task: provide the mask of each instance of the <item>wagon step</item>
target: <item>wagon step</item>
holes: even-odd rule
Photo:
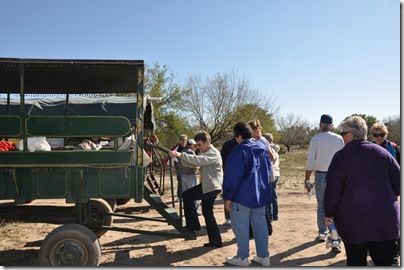
[[[148,183],[150,187],[153,192],[153,193],[158,194],[163,194],[161,189],[155,178],[153,173],[151,172],[149,173],[148,173],[146,177],[147,183]]]
[[[187,240],[195,240],[196,236],[192,234],[185,228],[182,220],[179,216],[176,209],[172,207],[170,207],[162,201],[161,196],[154,193],[144,185],[144,198],[150,205],[153,208],[166,220],[168,224],[174,226],[179,233]]]

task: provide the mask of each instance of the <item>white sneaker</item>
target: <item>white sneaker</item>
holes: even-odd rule
[[[226,219],[224,223],[224,225],[229,226],[231,225],[231,220],[230,219]]]
[[[324,242],[326,240],[327,236],[328,235],[324,234],[320,233],[318,237],[318,238],[320,242]]]
[[[249,266],[250,262],[249,262],[248,258],[245,258],[243,261],[241,258],[235,257],[227,257],[226,260],[227,263],[238,266]]]
[[[271,265],[269,256],[264,258],[256,256],[252,259],[256,262],[259,263],[263,266],[269,266]]]

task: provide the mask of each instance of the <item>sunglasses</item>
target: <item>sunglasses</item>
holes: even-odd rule
[[[381,138],[385,137],[386,134],[385,133],[382,133],[378,134],[372,134],[374,138],[375,137],[376,138],[381,137]]]
[[[340,135],[343,136],[351,132],[341,132]]]

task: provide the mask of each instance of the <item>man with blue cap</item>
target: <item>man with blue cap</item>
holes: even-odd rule
[[[326,177],[328,168],[335,153],[344,147],[343,137],[331,131],[333,128],[333,120],[331,115],[327,114],[323,114],[320,119],[320,127],[321,133],[318,134],[312,137],[310,144],[307,160],[304,186],[309,193],[314,186],[310,183],[310,178],[312,171],[315,171],[315,181],[314,185],[317,202],[317,210],[318,240],[324,242],[326,239],[328,233],[328,229],[325,223],[324,196],[326,185]],[[338,249],[332,249],[334,250],[339,252]]]

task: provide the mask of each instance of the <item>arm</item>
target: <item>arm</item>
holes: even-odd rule
[[[313,138],[310,142],[310,145],[307,159],[306,166],[305,178],[304,185],[305,189],[306,187],[307,192],[311,192],[310,191],[306,186],[306,182],[310,180],[310,177],[314,169],[315,161],[315,149],[313,141]]]
[[[399,165],[394,158],[391,158],[390,161],[390,181],[393,191],[397,197],[400,196],[400,167]]]
[[[305,176],[304,187],[306,188],[307,192],[310,192],[310,190],[307,186],[306,184],[310,179],[310,175],[311,177],[312,170],[306,170]]]
[[[228,166],[226,166],[224,174],[223,187],[223,199],[231,201],[236,197],[240,184],[243,178],[244,172],[244,164],[245,156],[243,151],[237,151],[231,153],[228,158],[227,162]]]
[[[268,151],[270,160],[273,164],[275,161],[275,156],[273,152],[275,150],[271,147],[269,147],[269,151]]]
[[[327,184],[324,196],[324,201],[325,217],[331,218],[334,216],[344,192],[346,181],[345,171],[342,158],[339,158],[338,152],[332,160],[328,170],[327,176],[326,178]]]

